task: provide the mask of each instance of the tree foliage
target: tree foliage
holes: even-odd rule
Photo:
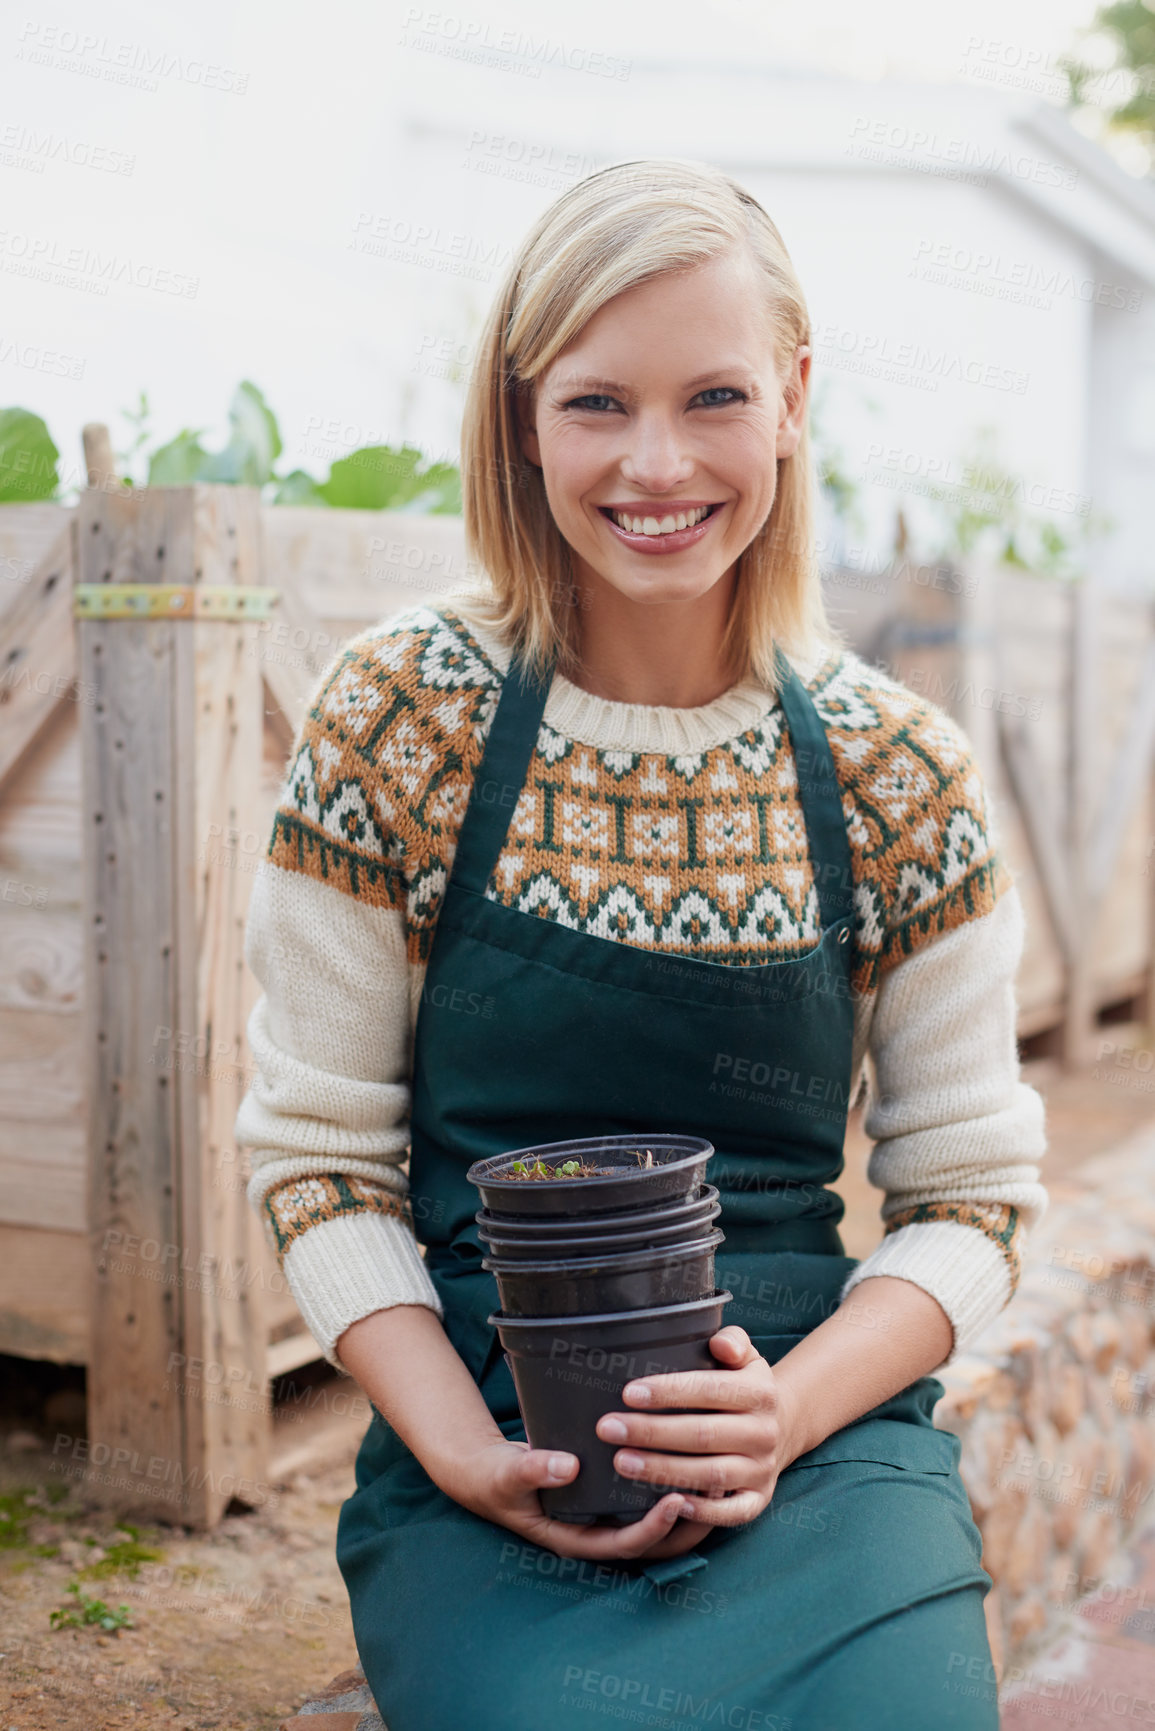
[[[1134,138],[1146,148],[1148,174],[1155,172],[1155,7],[1140,0],[1118,0],[1115,4],[1099,5],[1085,34],[1084,51],[1063,58],[1062,65],[1068,81],[1071,106],[1100,111],[1109,132]]]

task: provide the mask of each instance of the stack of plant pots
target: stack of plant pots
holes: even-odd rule
[[[476,1214],[480,1237],[489,1252],[481,1265],[496,1277],[501,1310],[488,1318],[501,1337],[531,1447],[573,1452],[582,1464],[572,1483],[539,1493],[546,1514],[571,1523],[631,1523],[674,1487],[624,1479],[613,1466],[616,1447],[599,1439],[595,1426],[605,1412],[630,1410],[620,1396],[626,1383],[651,1373],[718,1367],[706,1343],[723,1325],[723,1311],[732,1294],[715,1290],[714,1254],[725,1235],[714,1225],[720,1212],[717,1189],[704,1181],[713,1146],[701,1138],[668,1134],[587,1138],[522,1149],[474,1163],[466,1176],[479,1188],[484,1205]]]

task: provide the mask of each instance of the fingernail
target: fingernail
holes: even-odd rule
[[[651,1398],[651,1389],[643,1383],[635,1384],[630,1382],[623,1390],[623,1397],[640,1404],[648,1403]]]
[[[630,1451],[620,1451],[616,1458],[616,1462],[619,1471],[627,1473],[631,1472],[638,1473],[644,1468],[644,1461],[641,1456]]]
[[[550,1476],[561,1478],[567,1476],[573,1464],[573,1457],[565,1454],[554,1454],[549,1457],[548,1466]]]
[[[695,1512],[695,1508],[693,1503],[688,1501],[682,1501],[680,1512],[683,1518],[692,1519]]]
[[[614,1417],[605,1417],[599,1422],[598,1433],[604,1441],[615,1442],[625,1441],[628,1433],[627,1428],[622,1420]]]

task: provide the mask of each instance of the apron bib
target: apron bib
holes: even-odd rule
[[[474,1160],[524,1146],[579,1137],[670,1131],[709,1138],[716,1151],[706,1171],[722,1202],[716,1284],[734,1294],[723,1321],[743,1326],[771,1364],[832,1313],[851,1269],[838,1232],[844,1204],[831,1187],[840,1174],[852,1076],[854,914],[852,864],[835,766],[824,728],[806,689],[780,654],[780,700],[796,764],[820,919],[818,942],[801,957],[742,967],[641,947],[501,905],[486,896],[534,751],[552,675],[536,683],[514,656],[475,776],[428,962],[414,1039],[410,1187],[416,1231],[444,1308],[444,1326],[505,1435],[524,1439],[511,1375],[488,1316],[500,1307],[474,1218],[481,1197],[464,1175]],[[459,1674],[470,1725],[519,1731],[572,1723],[600,1706],[577,1677],[559,1685],[557,1655],[578,1652],[584,1674],[622,1635],[622,1604],[658,1617],[643,1687],[655,1692],[667,1656],[692,1693],[726,1671],[709,1660],[711,1642],[729,1643],[734,1626],[708,1630],[709,1617],[661,1619],[660,1607],[692,1577],[765,1630],[771,1617],[795,1620],[788,1650],[761,1651],[756,1676],[734,1704],[786,1716],[792,1668],[820,1650],[830,1666],[847,1642],[918,1601],[957,1645],[989,1657],[980,1603],[991,1582],[978,1566],[980,1542],[957,1470],[959,1441],[932,1424],[943,1384],[926,1376],[792,1463],[764,1514],[744,1528],[716,1528],[686,1556],[608,1571],[665,1598],[626,1599],[591,1587],[562,1613],[546,1591],[526,1592],[526,1552],[548,1569],[564,1560],[461,1508],[441,1493],[376,1410],[357,1463],[358,1490],[342,1509],[337,1543],[363,1666],[390,1731],[455,1723],[430,1709],[447,1677],[422,1675],[411,1624],[436,1630],[460,1579],[484,1559],[470,1604],[474,1682]],[[893,1570],[872,1586],[863,1581],[856,1548],[889,1501],[902,1488],[901,1533],[870,1538],[876,1560],[893,1552]],[[924,1723],[994,1728],[996,1710],[954,1693],[944,1658],[941,1691]],[[785,1518],[797,1501],[814,1517],[841,1499],[856,1509],[845,1544]],[[478,1698],[476,1669],[496,1659],[518,1675],[526,1717],[511,1717],[506,1671],[490,1706]],[[544,1607],[558,1644],[524,1644],[525,1619]],[[792,1588],[763,1554],[799,1551]],[[873,1660],[868,1653],[850,1673],[858,1692]],[[876,1650],[894,1660],[893,1630]],[[868,1709],[858,1722],[889,1724]]]

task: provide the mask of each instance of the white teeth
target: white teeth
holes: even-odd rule
[[[639,517],[616,511],[611,512],[612,519],[620,527],[630,533],[652,536],[671,533],[695,525],[708,515],[709,507],[700,507],[691,511],[665,515],[659,520],[653,516]]]

